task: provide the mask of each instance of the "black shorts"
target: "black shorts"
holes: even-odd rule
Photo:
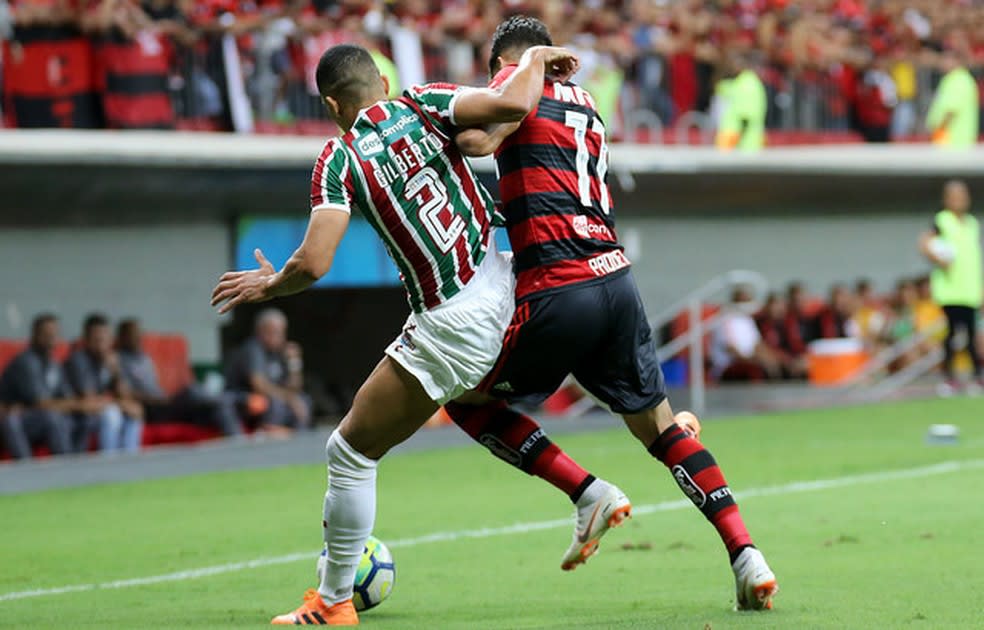
[[[585,389],[616,413],[631,414],[654,408],[666,398],[664,382],[652,334],[636,284],[630,270],[610,275],[599,281],[574,285],[555,292],[533,297],[519,304],[506,334],[502,353],[480,388],[492,395],[513,402],[537,405],[557,390],[568,374],[572,374]]]

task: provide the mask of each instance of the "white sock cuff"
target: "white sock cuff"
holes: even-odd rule
[[[329,465],[336,462],[358,470],[374,470],[379,463],[375,460],[371,459],[360,453],[346,441],[336,428],[329,438],[326,444],[326,454]]]

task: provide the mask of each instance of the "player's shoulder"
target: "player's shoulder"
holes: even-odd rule
[[[463,89],[465,86],[449,82],[433,82],[422,84],[415,84],[406,89],[402,95],[413,100],[417,100],[431,96],[449,96],[454,94]]]
[[[348,159],[348,144],[343,136],[329,138],[324,145],[318,157],[318,163],[326,165],[332,165],[337,168],[347,165]]]

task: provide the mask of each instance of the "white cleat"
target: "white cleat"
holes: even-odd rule
[[[617,487],[601,480],[593,482],[604,484],[600,497],[592,503],[576,508],[575,513],[575,529],[572,543],[562,559],[561,569],[565,571],[572,571],[596,553],[601,538],[612,528],[621,525],[631,514],[631,503],[624,493]]]
[[[768,566],[762,553],[757,548],[749,547],[742,551],[732,566],[736,581],[736,610],[764,610],[773,608],[772,598],[778,590],[778,585],[774,574]]]

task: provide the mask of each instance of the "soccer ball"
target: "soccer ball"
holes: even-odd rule
[[[355,575],[353,601],[355,608],[359,611],[365,611],[378,605],[390,595],[395,581],[395,565],[389,549],[377,538],[370,536],[367,541]],[[317,565],[317,577],[319,584],[326,569],[328,549],[324,548],[318,558]]]

